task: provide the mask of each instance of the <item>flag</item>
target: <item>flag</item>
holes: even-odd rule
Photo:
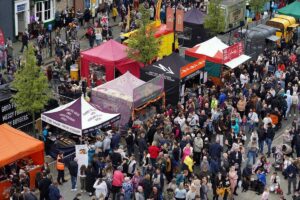
[[[176,12],[176,26],[175,30],[179,32],[183,32],[183,25],[184,15],[184,11],[180,9],[177,9]]]
[[[174,26],[174,12],[172,8],[170,7],[167,8],[166,19],[166,25],[168,30],[173,30]]]
[[[162,0],[158,0],[156,6],[156,11],[155,20],[160,20],[160,13]]]

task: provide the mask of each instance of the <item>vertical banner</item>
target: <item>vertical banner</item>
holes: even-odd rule
[[[179,32],[183,32],[183,25],[184,15],[184,11],[179,9],[177,9],[176,14],[176,26],[175,30]]]
[[[166,25],[168,30],[172,30],[173,32],[174,24],[174,10],[170,7],[167,8],[166,19]]]
[[[160,20],[160,14],[161,8],[162,0],[158,0],[156,5],[156,9],[155,20],[161,21]]]
[[[78,161],[77,160],[78,164],[78,170],[80,170],[81,166],[84,165],[87,167],[88,165],[88,147],[85,143],[85,145],[75,145],[76,157]]]

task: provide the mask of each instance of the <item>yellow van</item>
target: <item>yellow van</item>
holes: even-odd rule
[[[284,38],[286,42],[289,42],[293,37],[294,31],[298,26],[299,24],[296,23],[296,19],[294,17],[283,15],[278,15],[266,22],[266,25],[279,29],[278,30],[276,33],[276,36],[282,38]]]

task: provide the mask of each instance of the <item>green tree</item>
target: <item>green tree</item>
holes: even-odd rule
[[[259,15],[263,10],[265,3],[269,1],[267,0],[250,0],[249,5],[251,9],[255,14],[257,19],[256,20],[260,19],[259,18]]]
[[[36,59],[34,51],[34,47],[30,43],[28,50],[25,51],[23,55],[24,60],[22,62],[21,68],[16,72],[14,81],[12,83],[12,87],[17,90],[16,94],[12,97],[12,101],[16,106],[17,111],[22,112],[27,112],[32,115],[33,123],[33,130],[35,135],[35,113],[40,112],[44,107],[47,103],[50,98],[51,94],[52,94],[49,86],[47,78],[41,68],[36,65]]]
[[[158,54],[160,46],[160,41],[159,39],[154,37],[154,29],[156,28],[149,24],[153,23],[150,19],[150,10],[145,8],[142,4],[139,8],[139,12],[141,13],[141,19],[136,20],[139,28],[135,31],[137,32],[126,41],[129,48],[128,49],[127,53],[129,58],[135,60],[144,64],[150,63]]]
[[[221,32],[224,31],[225,27],[225,17],[223,9],[221,8],[221,4],[222,0],[211,0],[209,1],[208,10],[208,14],[206,15],[204,23],[204,27],[209,30],[212,34],[216,34]]]

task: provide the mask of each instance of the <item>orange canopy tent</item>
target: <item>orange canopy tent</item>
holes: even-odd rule
[[[29,156],[33,161],[35,165],[42,165],[44,162],[44,143],[16,129],[15,129],[7,124],[4,124],[0,125],[0,136],[1,140],[0,145],[0,167],[2,167],[15,161],[23,158]]]

